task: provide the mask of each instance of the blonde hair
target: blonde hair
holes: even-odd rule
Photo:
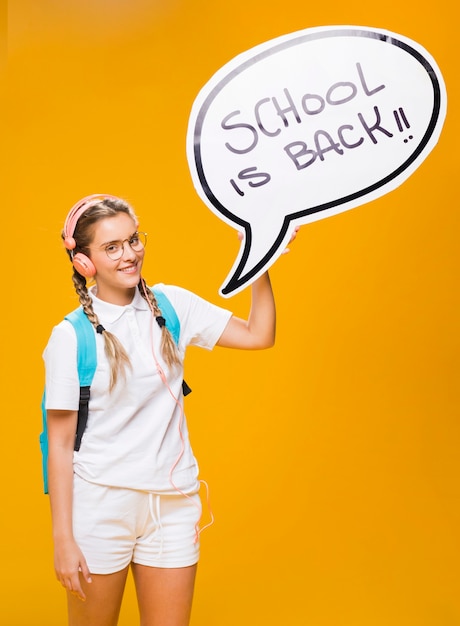
[[[92,300],[89,294],[85,277],[80,274],[74,266],[72,280],[82,308],[91,323],[98,333],[102,333],[104,340],[104,349],[110,365],[110,390],[112,390],[121,377],[125,378],[126,368],[132,366],[129,357],[118,338],[103,327],[93,309]],[[113,217],[120,213],[124,213],[133,219],[134,223],[138,225],[138,220],[133,210],[128,203],[121,199],[106,198],[96,204],[92,204],[79,218],[74,230],[73,236],[77,246],[72,250],[67,252],[71,260],[76,253],[80,252],[90,257],[89,247],[92,242],[94,234],[94,226],[102,219]],[[176,344],[166,325],[161,325],[161,354],[168,366],[172,368],[180,364],[180,359]],[[138,287],[140,294],[148,303],[153,315],[157,318],[162,316],[154,294],[147,286],[143,278],[141,278]]]

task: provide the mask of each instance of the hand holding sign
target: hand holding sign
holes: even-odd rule
[[[420,45],[401,36],[377,29],[340,26],[308,29],[267,42],[238,56],[218,71],[199,93],[191,112],[187,137],[187,155],[193,181],[200,197],[218,217],[244,233],[239,254],[220,293],[225,297],[237,293],[268,269],[284,250],[296,227],[355,207],[381,196],[395,188],[410,176],[436,145],[446,113],[446,93],[442,76],[433,59]]]

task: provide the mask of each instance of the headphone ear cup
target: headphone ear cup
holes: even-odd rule
[[[76,242],[74,238],[72,237],[65,237],[64,240],[64,245],[67,250],[73,250],[76,246]]]
[[[73,257],[72,262],[74,267],[78,273],[87,278],[94,277],[96,273],[96,269],[93,263],[88,256],[81,253],[76,253]]]

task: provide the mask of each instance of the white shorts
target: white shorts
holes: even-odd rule
[[[199,557],[198,524],[201,514],[201,502],[198,492],[189,496],[180,495],[163,495],[129,489],[103,486],[86,481],[74,474],[73,525],[75,539],[86,559],[90,572],[96,574],[108,574],[122,570],[131,562],[153,567],[166,568],[186,567],[197,563]]]

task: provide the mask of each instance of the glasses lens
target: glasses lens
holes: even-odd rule
[[[112,260],[119,260],[123,256],[124,248],[125,243],[128,243],[131,248],[135,251],[139,251],[143,249],[146,245],[147,237],[146,233],[142,232],[138,232],[128,240],[114,242],[105,248],[106,253],[108,257]]]
[[[114,242],[105,248],[105,251],[108,257],[112,260],[118,260],[123,254],[123,244],[120,242]]]
[[[147,238],[146,233],[142,232],[138,232],[134,235],[130,241],[130,245],[133,250],[138,251],[144,248],[146,244],[147,240]]]

